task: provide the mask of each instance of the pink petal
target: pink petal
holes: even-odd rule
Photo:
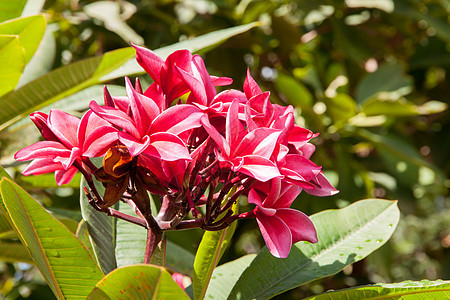
[[[143,151],[147,149],[150,144],[150,139],[147,135],[140,139],[139,140],[135,138],[131,135],[125,132],[118,132],[118,135],[120,142],[124,144],[127,148],[131,156],[136,156],[143,152]]]
[[[236,155],[244,156],[245,155],[258,155],[267,159],[271,157],[277,142],[279,136],[281,132],[280,130],[265,128],[260,128],[248,133],[242,140],[236,150]]]
[[[286,208],[290,207],[293,202],[296,198],[301,192],[302,188],[298,186],[285,183],[283,183],[282,186],[282,190],[280,191],[279,198],[270,206],[278,209],[281,208]]]
[[[238,171],[245,174],[250,176],[260,181],[265,182],[271,179],[278,177],[282,177],[277,168],[275,164],[269,160],[259,156],[253,155],[243,156],[243,161],[242,166],[238,169],[232,171]]]
[[[149,134],[153,134],[159,132],[166,132],[178,135],[183,132],[194,128],[201,127],[201,123],[200,120],[204,114],[198,107],[191,105],[185,104],[181,104],[169,108],[160,114],[153,122],[149,130]]]
[[[275,215],[270,217],[263,214],[257,213],[257,222],[268,249],[272,255],[278,258],[286,258],[289,254],[292,244],[292,237],[291,232],[289,228],[280,218]]]
[[[332,186],[326,178],[322,172],[321,172],[311,181],[313,182],[320,187],[317,187],[319,188],[304,190],[308,193],[312,195],[319,196],[331,196],[338,193],[339,191]]]
[[[91,101],[89,106],[93,112],[102,118],[110,123],[123,129],[138,139],[141,137],[133,121],[127,114],[120,110],[113,108],[105,106],[101,107],[95,101]]]
[[[303,178],[304,180],[308,181],[316,177],[319,172],[320,172],[321,168],[308,159],[307,159],[300,155],[294,154],[288,154],[285,158],[285,164],[283,165],[283,169],[288,169],[293,171],[301,177],[299,179]]]
[[[199,55],[194,55],[193,58],[193,62],[197,69],[201,77],[202,81],[208,102],[214,98],[217,93],[211,77],[207,71],[203,60]]]
[[[249,192],[248,195],[248,203],[251,203],[257,205],[258,207],[262,206],[263,199],[261,195],[256,190],[252,188]]]
[[[145,96],[153,100],[153,101],[158,107],[160,112],[164,111],[167,107],[166,99],[164,95],[160,85],[155,82],[154,81],[147,89],[144,93],[144,97]]]
[[[173,161],[181,159],[191,160],[189,152],[184,143],[180,138],[173,134],[169,133],[155,133],[150,136],[151,142],[148,148],[145,152],[147,154],[161,159],[167,161]]]
[[[139,64],[150,76],[155,82],[160,83],[160,75],[161,69],[165,63],[162,59],[149,49],[132,44],[136,51],[136,59]]]
[[[196,78],[190,74],[176,66],[176,70],[178,71],[180,77],[189,88],[191,92],[188,103],[190,104],[193,102],[195,102],[205,106],[208,105],[208,98],[203,83],[201,82]]]
[[[55,162],[51,159],[44,158],[42,159],[36,159],[31,162],[22,173],[22,174],[26,176],[31,175],[38,175],[46,173],[50,173],[55,171],[58,170],[63,170],[64,168],[61,163],[57,162]]]
[[[233,80],[230,78],[226,77],[222,77],[210,76],[212,81],[215,87],[216,86],[222,86],[229,85],[233,83]]]
[[[77,133],[80,119],[76,117],[57,109],[52,109],[49,114],[48,119],[48,125],[50,129],[57,137],[61,142],[69,148],[71,148],[74,146],[78,146],[78,140]]]
[[[116,144],[119,138],[117,129],[113,127],[109,126],[101,126],[91,132],[87,137],[84,143],[83,148],[83,156],[90,157],[97,157],[101,156],[106,153],[106,152],[112,145]]]
[[[278,217],[288,226],[291,232],[292,236],[292,242],[293,244],[300,241],[307,241],[315,244],[318,240],[316,230],[311,220],[303,213],[299,211],[292,209],[286,208],[284,209],[278,209],[276,215]]]
[[[232,157],[234,151],[236,151],[240,142],[240,139],[245,130],[243,126],[238,117],[239,102],[236,98],[231,104],[228,111],[226,121],[225,137],[227,141],[230,146],[231,154]]]
[[[23,161],[35,159],[44,158],[52,159],[58,156],[64,156],[68,157],[70,154],[70,150],[60,143],[51,141],[41,141],[26,147],[18,151],[14,156],[15,160]]]
[[[65,170],[59,170],[55,171],[55,179],[57,183],[57,185],[67,184],[70,183],[74,176],[78,170],[74,167],[70,167],[69,169]]]
[[[301,127],[297,125],[295,125],[290,132],[288,138],[289,143],[293,145],[298,149],[305,145],[307,142],[313,138],[318,136],[318,134],[315,134],[311,131],[307,129]]]
[[[259,87],[252,77],[251,76],[249,69],[247,69],[247,76],[244,82],[244,84],[243,88],[246,95],[248,99],[249,99],[254,96],[262,93],[261,89]]]
[[[223,155],[229,157],[230,153],[230,146],[223,136],[219,133],[215,127],[210,124],[212,123],[210,123],[207,115],[204,115],[201,119],[202,124],[204,128],[210,136],[215,142],[221,151]]]
[[[30,114],[30,118],[39,130],[46,141],[55,141],[60,142],[59,140],[53,132],[49,129],[47,121],[48,121],[48,115],[44,113],[40,112],[35,112]]]

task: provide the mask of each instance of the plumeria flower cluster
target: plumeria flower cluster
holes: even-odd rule
[[[210,76],[201,57],[184,50],[174,52],[165,61],[146,48],[135,46],[137,61],[154,81],[144,92],[138,79],[134,85],[125,77],[127,97],[113,97],[104,87],[104,103],[91,102],[88,110],[80,119],[57,109],[52,109],[48,115],[40,112],[31,113],[31,118],[45,139],[17,152],[15,158],[20,161],[33,160],[24,171],[24,176],[54,172],[58,185],[69,183],[78,170],[82,173],[87,183],[85,190],[91,205],[98,210],[147,228],[151,242],[146,252],[147,262],[165,231],[198,228],[209,230],[222,230],[238,219],[255,218],[268,248],[275,257],[287,258],[292,245],[299,241],[318,242],[313,222],[304,214],[289,207],[302,190],[312,195],[325,196],[334,194],[338,191],[329,183],[318,166],[309,159],[316,148],[309,142],[316,134],[295,124],[292,106],[285,107],[270,103],[269,92],[263,92],[248,72],[242,91],[230,89],[217,93],[216,87],[231,84],[230,78]],[[246,196],[249,203],[256,205],[253,210],[239,213],[233,211],[233,205],[241,196]],[[136,210],[137,217],[124,214],[113,208],[118,201],[126,202]],[[161,209],[157,212],[151,211],[149,193],[159,196]],[[95,187],[94,178],[106,187],[102,196]],[[92,162],[93,157],[103,157],[103,163],[100,167]]]

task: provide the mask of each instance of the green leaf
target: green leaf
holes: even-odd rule
[[[217,231],[205,231],[195,257],[194,265],[193,284],[194,299],[204,299],[205,294],[214,269],[217,265],[220,259],[230,242],[236,226],[236,221],[225,229]],[[236,213],[237,213],[239,207],[238,201],[236,201],[231,209]],[[233,190],[229,193],[233,192]]]
[[[162,267],[150,265],[134,265],[117,269],[110,273],[98,282],[96,286],[89,295],[87,299],[124,299],[124,297],[127,299],[174,299],[181,300],[189,298],[177,283],[175,283],[170,274]]]
[[[239,278],[244,271],[250,264],[256,256],[256,254],[249,254],[232,261],[219,266],[214,269],[205,297],[205,299],[226,299],[229,294]]]
[[[327,114],[336,122],[344,122],[355,116],[357,112],[357,108],[355,100],[346,94],[338,94],[332,98],[326,98],[325,101],[327,108]]]
[[[280,72],[275,80],[275,84],[278,90],[284,94],[288,101],[291,105],[303,107],[307,106],[308,107],[312,105],[312,96],[308,89],[301,82],[297,80],[293,77],[284,73]]]
[[[41,41],[36,51],[31,59],[27,65],[26,65],[22,75],[16,87],[16,89],[26,84],[50,71],[53,65],[56,53],[56,41],[54,35],[55,31],[59,28],[56,24],[50,24],[46,29]]]
[[[290,254],[287,259],[277,259],[270,254],[266,247],[262,250],[242,274],[227,299],[266,299],[285,291],[296,287],[316,279],[332,275],[338,272],[348,265],[361,260],[384,244],[391,236],[399,220],[399,212],[396,201],[391,201],[375,199],[367,199],[355,203],[345,208],[337,210],[327,210],[314,215],[311,218],[316,228],[318,236],[318,243],[312,244],[305,242],[299,242],[292,247]]]
[[[192,272],[195,258],[194,254],[180,246],[174,243],[167,239],[166,244],[166,257],[165,266],[179,273],[185,274],[192,277]]]
[[[11,35],[0,35],[0,63],[2,67],[0,74],[0,96],[12,90],[17,84],[19,80],[25,65],[25,56],[24,51],[21,45],[17,36]]]
[[[34,262],[29,253],[26,247],[19,242],[9,242],[1,241],[0,239],[0,260],[8,262],[24,262],[30,264],[34,264]]]
[[[117,219],[116,227],[115,250],[115,254],[117,263],[117,267],[121,267],[136,264],[143,263],[145,254],[147,235],[147,230],[142,227],[120,219]],[[129,215],[137,216],[129,205],[120,201],[118,202],[118,210]]]
[[[421,280],[423,281],[406,281],[399,283],[388,284],[382,283],[337,291],[333,291],[308,298],[306,299],[315,299],[319,300],[324,299],[342,300],[353,299],[364,299],[368,300],[383,299],[448,299],[450,296],[450,281],[436,280],[438,281]]]
[[[116,268],[115,247],[115,241],[116,219],[109,216],[105,213],[97,211],[90,205],[86,196],[83,190],[83,186],[88,187],[83,177],[81,181],[80,203],[82,216],[86,222],[91,241],[92,247],[94,250],[95,256],[104,273],[107,274]],[[94,180],[95,185],[101,196],[104,194],[104,188],[100,182]]]
[[[361,110],[366,116],[373,116],[380,115],[400,117],[405,116],[411,116],[432,114],[444,111],[448,107],[445,103],[437,101],[429,101],[419,106],[415,105],[403,97],[395,100],[386,100],[374,98],[368,100],[363,103]]]
[[[404,67],[400,64],[382,64],[375,72],[367,74],[356,88],[356,99],[359,104],[371,98],[380,97],[383,99],[397,100],[401,97],[410,93],[413,87],[413,81],[411,77],[405,74]]]
[[[23,118],[32,112],[92,85],[111,80],[116,78],[140,73],[144,73],[143,69],[138,65],[134,58],[135,52],[133,48],[130,47],[108,52],[102,56],[86,59],[57,69],[52,71],[16,90],[0,98],[0,131],[17,121]],[[246,31],[256,26],[256,23],[253,23],[217,31],[189,40],[155,50],[157,54],[164,58],[174,51],[180,49],[187,49],[193,52],[215,45],[230,37]]]
[[[259,25],[259,23],[255,22],[253,23],[247,24],[225,29],[219,30],[197,37],[177,43],[154,50],[153,51],[164,60],[172,53],[177,50],[186,49],[192,52],[198,52],[202,49],[202,52],[209,50],[211,47],[216,46],[223,42],[227,39],[234,36],[245,32]],[[102,82],[117,78],[134,74],[143,74],[144,70],[139,65],[134,58],[130,60],[120,68],[108,74],[100,79]]]
[[[99,78],[117,68],[136,54],[134,49],[130,47],[108,52],[100,57],[95,57],[83,60],[54,70],[46,74],[18,89],[0,98],[0,130],[3,129],[32,112],[38,109],[83,89],[99,82]]]
[[[89,252],[83,245],[63,224],[46,212],[44,208],[22,189],[9,179],[4,178],[0,183],[0,190],[4,206],[16,229],[23,244],[26,245],[37,266],[57,297],[61,299],[73,299],[87,296],[95,285],[103,276],[94,259],[90,256]]]
[[[20,17],[27,1],[28,0],[13,0],[15,1],[7,0],[0,0],[0,22],[15,18]]]
[[[60,187],[56,184],[55,177],[55,173],[48,173],[46,174],[37,175],[29,176],[21,176],[16,178],[16,182],[22,186],[28,189],[29,187],[40,188],[56,188]],[[64,187],[79,188],[81,177],[81,173],[77,172],[71,182],[62,186]]]
[[[0,23],[0,35],[13,35],[17,36],[25,54],[25,64],[29,62],[37,49],[44,34],[46,26],[45,18],[41,15],[26,17],[10,20],[6,22]]]

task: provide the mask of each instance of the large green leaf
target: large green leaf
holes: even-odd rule
[[[127,266],[129,265],[143,263],[146,246],[147,236],[147,230],[142,227],[123,220],[117,219],[116,228],[115,248],[117,267]],[[131,207],[127,204],[119,201],[119,211],[127,214],[136,216]]]
[[[87,296],[95,285],[103,276],[94,259],[90,256],[89,252],[77,238],[60,222],[52,216],[26,192],[9,179],[4,178],[0,183],[0,190],[5,211],[9,216],[23,243],[27,247],[37,266],[57,297],[61,299],[73,299]]]
[[[37,49],[32,58],[25,67],[22,75],[16,87],[16,89],[26,84],[50,71],[53,65],[56,54],[56,41],[54,35],[55,31],[59,28],[56,24],[51,24],[47,26],[47,27],[40,43]]]
[[[86,59],[57,69],[0,98],[0,131],[32,112],[90,86],[96,84],[108,81],[119,77],[142,73],[144,72],[134,59],[135,53],[134,49],[130,47],[104,53],[103,56]],[[256,26],[256,23],[252,23],[209,33],[202,36],[161,48],[154,51],[163,58],[164,58],[174,51],[180,49],[187,49],[193,52],[215,45],[225,40],[230,37],[246,31]]]
[[[14,18],[20,17],[27,1],[28,0],[13,0],[15,1],[7,0],[0,0],[0,22]]]
[[[293,77],[280,71],[275,81],[275,84],[278,90],[279,90],[284,94],[287,99],[289,104],[296,106],[303,107],[307,107],[312,105],[312,96],[311,94],[304,84],[297,80]]]
[[[87,59],[59,68],[48,73],[12,92],[7,94],[0,98],[0,131],[31,112],[99,82],[99,78],[117,68],[135,55],[134,49],[130,48],[125,48],[109,52],[100,57],[95,57]]]
[[[319,241],[315,244],[304,242],[299,242],[292,247],[290,254],[287,259],[278,259],[272,256],[265,247],[245,270],[242,274],[227,299],[266,299],[285,291],[301,285],[310,281],[335,274],[346,266],[362,259],[381,246],[390,238],[399,220],[399,212],[396,201],[391,201],[375,199],[369,199],[357,202],[345,208],[337,210],[327,210],[314,215],[311,219],[316,227]],[[209,298],[222,299],[219,295],[210,295]]]
[[[82,217],[86,222],[92,245],[96,258],[104,273],[108,273],[116,268],[115,249],[115,241],[116,219],[107,215],[106,213],[96,211],[89,203],[87,198],[82,189],[81,188],[80,202]],[[94,180],[95,186],[102,196],[104,192],[104,188],[100,182]],[[84,178],[81,181],[81,186],[87,187]]]
[[[110,273],[98,282],[96,286],[87,299],[99,300],[104,299],[173,299],[181,300],[189,298],[177,283],[175,283],[170,274],[162,267],[150,265],[134,265],[117,269]]]
[[[399,283],[388,284],[384,283],[358,287],[337,291],[329,292],[308,298],[306,299],[315,299],[319,300],[324,299],[342,300],[353,299],[364,299],[368,300],[385,299],[403,299],[407,300],[412,299],[450,299],[450,281],[445,281],[439,280],[435,281],[423,280],[421,281],[406,281]]]
[[[33,16],[20,18],[7,21],[0,24],[0,35],[13,35],[17,36],[25,54],[25,63],[29,62],[37,49],[44,34],[46,26],[45,18],[41,15],[36,15],[38,16]]]
[[[0,74],[0,96],[10,91],[15,87],[19,80],[25,65],[25,56],[23,48],[20,44],[18,36],[12,35],[0,35],[0,63],[2,67]]]
[[[230,242],[236,227],[236,221],[228,227],[222,230],[216,231],[206,231],[203,236],[195,257],[194,266],[193,282],[192,286],[193,286],[194,299],[204,299],[205,294],[213,272],[223,254]],[[231,209],[236,213],[239,207],[238,200],[233,205]]]
[[[221,265],[214,269],[205,297],[205,299],[226,299],[229,294],[239,278],[244,271],[250,264],[256,256],[256,254],[249,254],[232,261],[225,264]]]

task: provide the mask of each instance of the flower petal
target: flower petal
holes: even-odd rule
[[[315,244],[318,240],[316,230],[311,220],[303,213],[299,211],[292,209],[286,208],[284,209],[278,209],[276,215],[278,217],[288,226],[291,232],[292,236],[292,242],[293,244],[299,241],[307,241]]]
[[[164,65],[164,61],[157,55],[152,51],[146,48],[142,47],[132,44],[136,51],[136,59],[139,64],[150,76],[155,82],[160,83],[160,75],[161,69]]]
[[[153,122],[149,130],[149,134],[154,134],[158,132],[166,132],[171,133],[177,135],[183,132],[194,128],[201,127],[201,123],[200,120],[204,114],[198,107],[191,105],[185,104],[181,104],[169,108],[160,114]]]
[[[243,156],[243,161],[242,166],[238,169],[232,171],[238,171],[245,174],[250,176],[260,181],[265,182],[271,179],[278,177],[283,177],[279,172],[275,164],[269,160],[259,156],[253,155]]]
[[[41,141],[26,147],[18,151],[14,156],[15,160],[23,161],[42,158],[52,159],[58,156],[62,156],[69,157],[71,152],[70,150],[60,143],[51,141]]]
[[[145,150],[145,154],[153,156],[161,159],[165,161],[173,161],[181,159],[191,160],[188,149],[184,143],[180,138],[173,134],[169,133],[155,133],[150,136],[151,143],[149,144],[148,149]]]
[[[246,95],[248,99],[249,99],[254,96],[262,93],[261,89],[259,87],[255,81],[251,76],[249,69],[247,69],[247,76],[244,82],[244,84],[243,88]]]
[[[70,149],[74,146],[78,146],[78,140],[77,133],[80,119],[74,116],[60,110],[52,109],[49,114],[48,119],[48,124],[49,128],[57,137],[60,141]]]
[[[280,218],[275,215],[270,217],[260,213],[257,213],[256,218],[261,232],[270,253],[274,256],[278,258],[286,258],[290,251],[292,244],[292,236],[291,232],[289,228]]]

